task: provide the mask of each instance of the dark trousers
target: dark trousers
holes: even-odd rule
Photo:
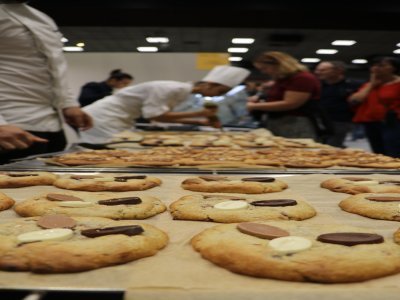
[[[397,158],[400,158],[400,119],[395,119],[397,120],[394,120],[390,123],[385,123],[385,121],[382,125],[383,137],[385,152],[386,155]]]
[[[4,151],[0,152],[0,164],[6,163],[13,159],[21,158],[32,155],[52,152],[61,151],[65,148],[66,144],[66,139],[65,135],[63,131],[53,132],[44,132],[28,131],[31,133],[39,137],[47,139],[49,141],[46,143],[35,143],[30,147],[26,149],[20,149],[9,151]]]
[[[385,154],[385,150],[383,137],[382,132],[382,122],[367,122],[363,124],[365,131],[365,133],[370,145],[372,150],[374,153]]]

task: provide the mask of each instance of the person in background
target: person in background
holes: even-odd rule
[[[317,138],[317,131],[310,116],[308,115],[319,99],[320,95],[320,84],[317,78],[307,70],[307,67],[299,63],[294,57],[282,52],[273,51],[271,52],[265,52],[255,58],[254,65],[262,73],[270,76],[274,81],[274,83],[268,92],[267,102],[257,102],[249,101],[246,106],[250,112],[255,110],[268,112],[268,120],[267,127],[273,134],[291,138]]]
[[[110,72],[109,78],[104,81],[98,82],[90,82],[82,86],[80,94],[78,98],[79,104],[83,107],[112,94],[114,89],[121,89],[128,86],[133,82],[134,78],[132,75],[123,72],[119,69]]]
[[[217,66],[208,73],[201,81],[194,84],[174,81],[152,81],[139,84],[122,89],[113,95],[104,98],[84,107],[83,110],[92,116],[94,120],[94,127],[87,131],[81,133],[81,139],[85,142],[99,143],[107,141],[115,134],[125,130],[131,130],[135,123],[135,119],[142,117],[156,121],[203,125],[210,125],[210,119],[217,114],[217,109],[206,107],[197,111],[175,112],[170,110],[187,99],[191,93],[195,93],[211,97],[225,94],[233,87],[239,84],[249,75],[249,71],[243,68],[228,66]]]
[[[322,142],[335,147],[345,148],[344,142],[347,135],[351,131],[353,126],[352,119],[354,113],[348,101],[348,96],[358,90],[362,83],[359,81],[351,79],[346,79],[345,75],[346,69],[345,63],[341,61],[321,61],[316,67],[314,73],[321,81],[322,85],[320,103],[321,108],[322,108],[333,123],[334,131],[332,135],[326,137],[326,139]]]
[[[0,163],[4,163],[12,159],[37,154],[63,150],[66,144],[66,140],[62,127],[62,117],[70,125],[76,128],[87,129],[92,125],[91,118],[81,110],[78,103],[69,92],[66,71],[66,61],[62,51],[61,35],[52,19],[41,12],[27,5],[22,1],[15,0],[11,1],[1,0],[0,5],[0,134]]]
[[[349,98],[350,103],[355,105],[356,111],[353,121],[357,123],[363,124],[367,138],[373,151],[373,152],[388,155],[394,157],[400,157],[400,78],[398,75],[400,72],[400,60],[393,57],[378,57],[373,60],[370,69],[370,80],[359,89],[356,93],[352,94]]]

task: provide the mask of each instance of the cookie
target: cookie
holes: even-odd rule
[[[121,196],[117,193],[100,193],[88,192],[64,191],[62,192],[42,194],[16,204],[14,208],[18,214],[25,217],[46,215],[53,214],[65,214],[71,216],[102,217],[114,219],[144,219],[163,212],[166,208],[159,199],[149,196],[138,196],[132,193],[129,194],[125,193]]]
[[[57,175],[47,172],[0,172],[0,188],[14,188],[31,186],[42,185],[52,185],[55,180],[57,179]]]
[[[254,235],[250,229],[250,234],[243,232],[237,228],[242,224],[227,224],[215,226],[205,230],[194,237],[191,241],[192,246],[206,259],[233,272],[251,276],[291,281],[305,281],[327,283],[342,283],[363,281],[393,274],[400,272],[400,247],[389,238],[384,238],[368,229],[364,229],[341,225],[325,224],[324,225],[290,221],[286,222],[257,222],[258,226],[254,231],[276,232],[276,228],[290,235],[267,236],[263,238]]]
[[[351,176],[353,177],[348,176],[348,177],[335,178],[326,180],[321,183],[321,187],[328,189],[335,192],[340,192],[349,194],[370,193],[400,193],[400,180],[391,179],[387,179],[381,180],[358,176],[359,177]]]
[[[62,176],[55,181],[54,185],[60,188],[72,190],[89,191],[136,191],[145,190],[161,185],[161,180],[155,177],[145,175],[119,174],[98,174],[96,175],[66,175]]]
[[[0,211],[5,210],[13,206],[15,202],[15,201],[3,193],[0,192]]]
[[[242,222],[260,220],[302,220],[310,218],[316,215],[316,211],[312,207],[299,197],[294,198],[274,197],[271,195],[262,198],[249,196],[243,197],[224,195],[199,195],[194,195],[184,196],[170,205],[170,212],[174,219],[185,220],[210,221],[224,223]]]
[[[50,229],[42,227],[41,217],[20,219],[6,223],[0,224],[0,270],[11,271],[29,271],[37,273],[65,273],[85,271],[128,262],[145,257],[154,255],[168,243],[168,237],[164,232],[153,226],[132,221],[116,221],[104,218],[74,217],[69,228],[60,228],[54,227]]]
[[[339,203],[340,208],[345,211],[367,217],[377,219],[396,221],[400,221],[400,193],[396,194],[390,193],[383,193],[379,194],[369,193],[364,194],[358,194],[347,198],[343,200]]]
[[[255,194],[279,192],[287,188],[287,184],[272,177],[247,177],[240,179],[231,179],[227,176],[209,175],[205,175],[186,179],[182,182],[181,187],[187,190],[203,192],[232,193]]]

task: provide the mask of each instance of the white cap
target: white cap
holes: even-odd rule
[[[213,68],[201,81],[210,82],[221,84],[230,87],[236,86],[242,82],[250,73],[250,71],[240,67],[228,66],[224,65],[220,65]]]

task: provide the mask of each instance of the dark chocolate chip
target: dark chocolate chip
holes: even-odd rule
[[[11,173],[7,173],[5,174],[11,177],[23,177],[34,176],[38,176],[38,174],[25,174],[27,173],[23,174]]]
[[[275,180],[275,178],[269,177],[249,177],[247,178],[243,178],[240,180],[245,181],[262,182],[274,182]]]
[[[383,236],[376,234],[364,233],[344,232],[340,232],[338,233],[333,233],[323,234],[317,237],[317,240],[326,243],[338,244],[348,246],[352,246],[360,244],[372,244],[383,243],[384,241]]]
[[[133,225],[129,226],[121,226],[113,227],[99,228],[83,230],[82,229],[81,234],[87,237],[93,238],[106,235],[121,234],[127,235],[128,236],[132,236],[141,234],[144,231],[142,227],[138,225]]]
[[[103,200],[98,201],[98,204],[111,206],[116,205],[126,204],[133,205],[142,203],[142,200],[138,197],[125,197],[123,198],[115,198],[111,199]]]
[[[256,206],[264,206],[273,207],[288,206],[292,206],[297,205],[297,201],[296,200],[288,199],[276,199],[272,200],[266,200],[254,201],[250,203],[251,205]]]
[[[127,180],[132,179],[144,179],[148,176],[144,175],[137,175],[133,176],[122,176],[116,177],[115,176],[114,181],[119,182],[127,182]]]

